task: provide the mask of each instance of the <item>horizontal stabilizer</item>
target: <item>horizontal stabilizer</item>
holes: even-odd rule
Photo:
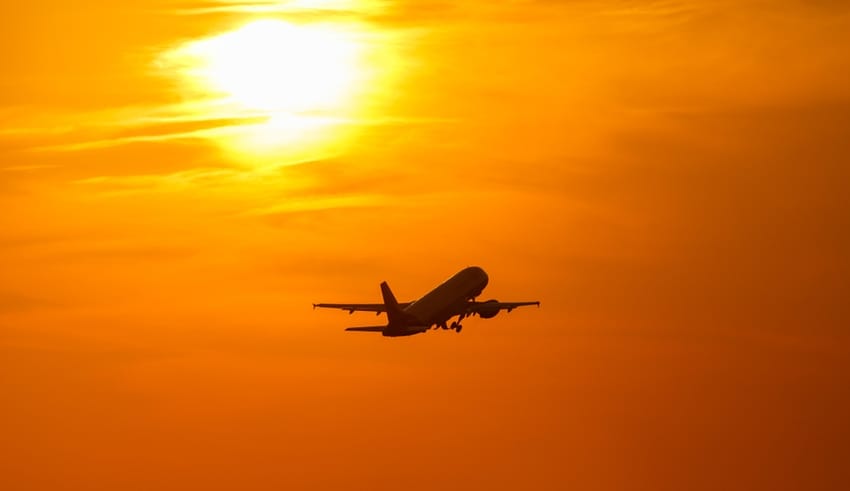
[[[345,329],[346,331],[369,332],[383,332],[386,326],[366,326],[364,327],[349,327]]]

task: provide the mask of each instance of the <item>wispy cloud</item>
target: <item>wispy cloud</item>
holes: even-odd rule
[[[245,214],[262,216],[321,211],[344,208],[374,207],[388,204],[389,200],[387,196],[376,194],[367,194],[363,195],[355,195],[327,196],[315,198],[306,198],[290,200],[285,203],[281,203],[251,210]]]
[[[267,1],[247,0],[210,0],[199,2],[193,2],[177,6],[167,13],[181,15],[199,15],[244,14],[252,15],[263,14],[281,14],[292,20],[323,20],[360,17],[385,11],[391,3],[380,0],[353,1],[349,0],[271,0]]]
[[[11,166],[0,168],[3,172],[28,172],[46,169],[52,169],[57,167],[56,165],[42,164],[37,165],[27,165]]]
[[[237,179],[242,173],[239,169],[223,168],[195,168],[167,174],[152,174],[121,176],[113,176],[105,175],[76,180],[74,184],[90,187],[105,195],[122,195],[156,191],[176,191],[212,183],[219,185],[223,182]]]

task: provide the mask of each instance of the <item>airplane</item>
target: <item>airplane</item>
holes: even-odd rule
[[[361,312],[387,313],[388,323],[384,326],[349,327],[345,331],[366,332],[381,332],[383,336],[392,337],[409,336],[425,332],[432,328],[452,329],[459,333],[462,329],[461,321],[465,318],[477,315],[482,318],[487,319],[494,317],[502,310],[509,312],[518,307],[534,305],[540,306],[540,301],[516,302],[500,302],[494,299],[479,303],[475,300],[483,291],[489,280],[488,276],[482,268],[473,266],[465,268],[451,277],[416,301],[399,303],[386,281],[380,284],[383,302],[379,304],[349,304],[319,303],[313,304],[313,309],[320,308],[340,309],[352,314],[356,311]],[[447,323],[454,315],[459,318],[448,327]]]

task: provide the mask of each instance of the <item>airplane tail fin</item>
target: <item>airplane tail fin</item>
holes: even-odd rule
[[[385,304],[387,315],[389,325],[395,325],[403,323],[404,313],[400,307],[398,302],[386,281],[380,284],[384,304]]]

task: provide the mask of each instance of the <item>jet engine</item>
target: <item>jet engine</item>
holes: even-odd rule
[[[492,299],[485,302],[480,303],[477,307],[477,313],[481,318],[486,319],[493,318],[499,313],[500,309],[498,305],[498,300]]]

